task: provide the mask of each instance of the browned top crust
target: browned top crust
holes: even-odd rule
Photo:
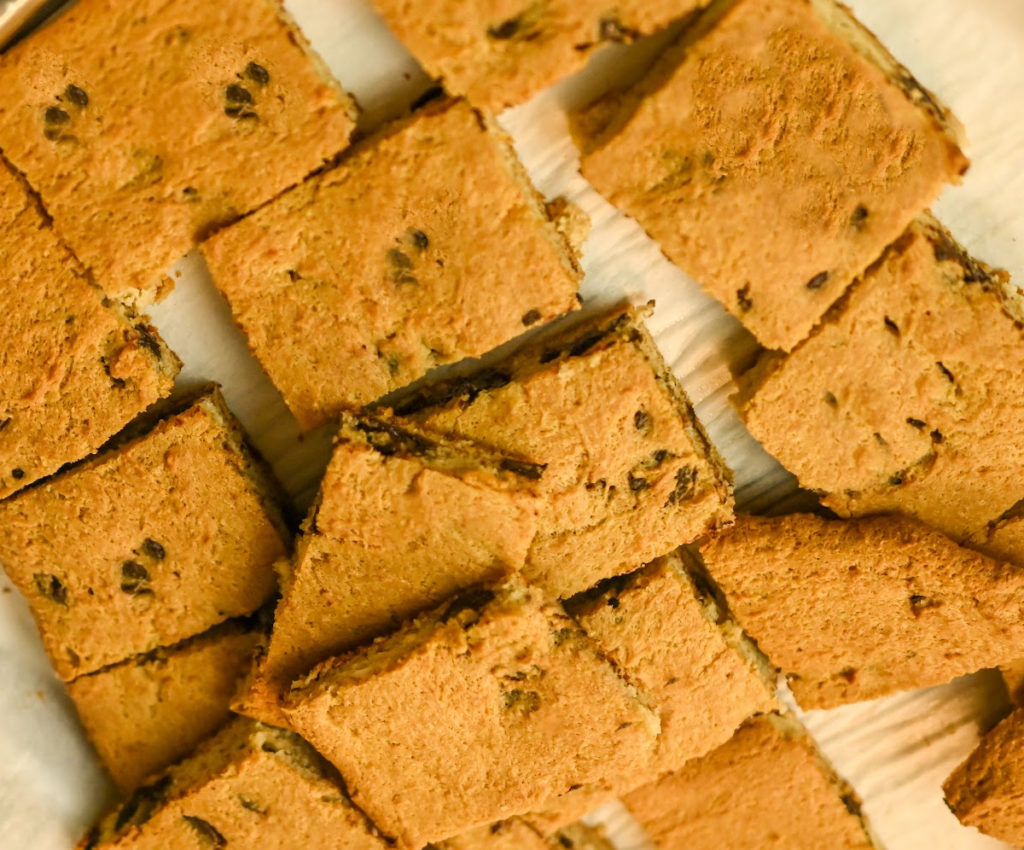
[[[464,101],[441,101],[383,129],[350,151],[336,168],[311,179],[238,224],[218,234],[202,247],[216,284],[226,296],[257,357],[304,428],[311,427],[347,409],[355,409],[417,379],[435,366],[482,354],[538,324],[577,308],[576,294],[582,275],[571,240],[561,231],[569,223],[545,207],[501,130],[489,125]]]
[[[39,193],[57,228],[108,295],[136,295],[149,289],[205,235],[257,207],[295,183],[345,147],[354,124],[354,104],[332,79],[276,0],[132,0],[82,0],[52,23],[0,57],[0,148]]]
[[[994,560],[962,547],[919,521],[899,516],[830,521],[813,515],[800,514],[775,518],[739,517],[733,528],[701,546],[708,572],[723,591],[733,614],[770,660],[788,676],[794,696],[804,709],[830,708],[840,704],[877,698],[894,692],[944,683],[964,674],[1017,659],[1024,644],[1024,569]]]
[[[473,104],[495,113],[525,101],[544,88],[582,68],[596,49],[608,43],[633,41],[707,5],[710,0],[621,0],[612,4],[604,0],[554,0],[526,3],[521,0],[451,0],[426,4],[409,0],[372,0],[392,30],[432,76],[440,78],[447,90],[467,97]]]
[[[645,78],[631,90],[610,94],[574,118],[574,132],[582,152],[581,173],[609,200],[637,220],[673,260],[718,299],[768,348],[789,350],[806,337],[832,303],[912,220],[967,168],[954,118],[841,7],[827,0],[742,0],[717,4],[697,26],[686,31]]]
[[[144,409],[171,392],[180,361],[165,346],[153,328],[121,305],[104,299],[67,247],[59,240],[34,199],[4,161],[0,160],[0,363],[0,499],[92,453]]]
[[[162,421],[149,433],[0,503],[0,559],[12,581],[27,598],[47,651],[59,675],[67,680],[195,635],[231,617],[252,613],[274,592],[273,560],[285,553],[288,538],[262,470],[244,444],[242,433],[217,392],[210,392],[182,412]]]
[[[1024,334],[1019,323],[1021,294],[1006,275],[971,258],[936,221],[922,216],[852,290],[808,340],[788,357],[767,357],[749,377],[739,406],[750,432],[809,488],[820,493],[828,506],[843,516],[895,511],[916,516],[959,541],[986,539],[988,525],[1013,507],[1024,494],[1024,452],[1006,436],[1006,426],[1024,407]]]

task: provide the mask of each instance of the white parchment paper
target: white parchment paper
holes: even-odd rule
[[[603,201],[577,173],[577,157],[568,136],[564,110],[635,65],[635,51],[612,48],[582,73],[500,117],[539,188],[545,195],[567,194],[590,214],[594,227],[583,258],[587,274],[582,293],[589,300],[655,299],[657,306],[650,324],[662,351],[682,380],[700,416],[736,474],[738,501],[750,511],[786,505],[795,483],[747,434],[726,401],[733,388],[730,368],[749,361],[756,349],[749,334],[667,260],[637,226]],[[967,127],[972,168],[963,185],[946,191],[934,210],[974,254],[1024,279],[1024,0],[848,0],[857,14],[921,80],[951,106]],[[978,850],[1005,846],[959,825],[941,802],[941,782],[1007,706],[996,674],[985,672],[944,686],[803,717],[827,755],[864,798],[865,809],[882,844],[890,850]],[[41,649],[28,609],[6,581],[0,581],[0,850],[68,850],[113,794]],[[212,379],[222,383],[227,400],[299,506],[308,505],[327,460],[330,436],[324,429],[302,438],[279,396],[248,351],[197,255],[180,262],[175,292],[151,312],[163,336],[185,362],[182,384]],[[364,110],[361,126],[369,129],[397,113],[428,84],[428,79],[362,0],[287,0],[286,4],[341,82],[357,96]],[[612,804],[599,812],[621,848],[645,848],[645,838],[621,807]]]

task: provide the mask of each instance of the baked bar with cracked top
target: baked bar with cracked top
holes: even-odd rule
[[[0,291],[0,445],[0,499],[92,453],[143,410],[171,392],[180,364],[151,327],[126,307],[106,299],[90,281],[69,249],[59,240],[36,201],[18,177],[0,159],[0,267],[4,268]]]
[[[990,524],[1012,509],[1024,494],[1024,455],[1005,430],[1024,405],[1024,331],[1021,326],[1023,296],[1006,275],[971,258],[933,218],[919,218],[835,307],[815,333],[788,356],[768,354],[745,378],[737,403],[750,433],[830,508],[842,516],[897,512],[915,516],[959,541],[985,544]]]
[[[681,770],[624,797],[624,802],[659,850],[720,850],[727,835],[729,850],[764,850],[769,834],[772,845],[789,850],[871,850],[875,845],[870,840],[857,797],[821,758],[811,739],[794,720],[776,715],[765,715],[746,722],[731,740],[701,759],[694,759]]]
[[[520,0],[493,0],[483,3],[467,0],[432,4],[429,8],[409,0],[372,0],[375,7],[393,31],[430,74],[440,79],[449,91],[466,97],[473,103],[494,113],[528,100],[534,94],[583,67],[597,48],[610,43],[632,42],[708,5],[710,0],[621,0],[615,4],[602,0],[547,0],[543,3]]]
[[[681,767],[687,760],[703,755],[728,740],[743,721],[753,715],[778,708],[774,695],[774,674],[753,662],[753,652],[745,654],[732,635],[706,612],[678,554],[659,559],[640,571],[599,585],[594,591],[566,602],[568,611],[660,716],[661,728],[656,757],[650,767],[651,778]]]
[[[532,327],[576,308],[581,273],[576,256],[582,212],[565,204],[544,205],[502,131],[460,100],[433,102],[381,130],[349,151],[336,168],[314,177],[202,246],[215,283],[227,299],[254,352],[302,426],[307,428],[368,403],[423,376],[435,366],[482,354]]]
[[[536,341],[505,362],[471,377],[437,385],[395,405],[397,414],[426,429],[472,439],[501,452],[513,453],[545,468],[539,487],[542,499],[538,533],[525,568],[529,579],[562,598],[587,590],[603,578],[631,571],[730,521],[732,514],[732,477],[695,416],[686,395],[663,360],[635,309],[629,307],[600,315],[555,336]]]
[[[337,443],[316,503],[299,538],[293,566],[286,569],[269,646],[236,710],[278,725],[287,725],[278,703],[293,681],[323,660],[398,628],[404,621],[471,586],[498,579],[521,568],[536,531],[537,505],[533,490],[541,469],[508,457],[497,456],[468,441],[437,442],[373,416],[344,416]]]
[[[743,0],[717,4],[699,24],[685,31],[642,81],[624,92],[613,92],[574,116],[573,129],[582,155],[581,172],[605,197],[635,219],[659,243],[666,255],[716,297],[768,348],[790,350],[810,333],[828,308],[937,195],[948,181],[957,181],[967,168],[956,120],[841,6],[829,0]]]
[[[108,295],[138,296],[151,290],[166,272],[205,235],[256,208],[307,175],[345,147],[354,125],[355,109],[276,0],[233,0],[211,3],[200,0],[138,0],[129,4],[105,0],[82,0],[56,20],[0,56],[0,148],[39,193],[57,228]]]
[[[943,786],[947,805],[963,824],[977,828],[981,832],[1016,846],[1024,845],[1024,708],[1018,708],[983,738],[979,745],[969,756],[946,780]]]
[[[339,769],[360,808],[386,833],[407,850],[525,812],[570,789],[634,771],[651,759],[659,728],[658,720],[557,604],[545,603],[541,592],[513,578],[496,587],[475,589],[370,646],[322,664],[292,689],[285,711],[290,723]]]
[[[738,517],[735,526],[701,545],[707,572],[723,593],[731,613],[769,659],[788,677],[791,690],[803,709],[821,709],[884,696],[894,692],[942,684],[965,674],[1018,659],[1024,640],[1024,570],[966,549],[919,521],[897,515],[834,521],[806,513],[774,518]]]
[[[151,431],[0,503],[0,563],[29,603],[51,661],[62,679],[70,680],[137,655],[184,640],[230,618],[249,614],[261,606],[275,590],[272,562],[286,551],[288,536],[275,501],[276,488],[268,472],[247,447],[240,429],[217,391],[207,391],[188,408],[159,422]]]
[[[79,845],[79,850],[204,850],[221,847],[284,850],[300,847],[310,850],[385,850],[389,846],[347,798],[332,769],[303,741],[295,734],[238,717],[188,757],[136,790],[118,808],[106,815]]]
[[[66,686],[86,731],[102,762],[122,792],[130,792],[152,774],[187,755],[200,742],[218,730],[230,717],[229,705],[251,661],[261,634],[243,621],[231,621],[176,646],[156,650],[73,680]]]

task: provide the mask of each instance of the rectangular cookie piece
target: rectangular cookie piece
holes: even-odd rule
[[[435,366],[482,354],[538,324],[574,309],[582,273],[565,231],[572,217],[564,204],[546,208],[501,130],[489,124],[465,102],[446,100],[428,105],[361,142],[333,169],[312,178],[202,246],[214,281],[228,301],[255,354],[301,424],[307,428],[372,401],[423,376]]]
[[[647,76],[631,89],[609,94],[573,118],[573,131],[581,151],[581,173],[607,199],[638,221],[670,258],[717,298],[768,348],[790,350],[807,335],[849,285],[951,181],[967,171],[957,122],[845,9],[829,0],[743,0],[719,6],[671,46]]]
[[[0,148],[39,193],[57,228],[108,294],[136,296],[149,289],[206,234],[247,213],[299,181],[345,147],[354,125],[354,103],[337,85],[276,0],[231,0],[214,4],[199,0],[141,0],[128,4],[107,0],[84,0],[0,57]]]
[[[131,791],[152,774],[187,755],[201,741],[216,732],[230,717],[229,705],[248,669],[261,634],[245,621],[231,621],[174,647],[163,648],[75,679],[66,686],[87,733],[105,767],[123,793]]]
[[[495,113],[524,102],[543,89],[584,67],[596,49],[607,44],[629,42],[655,31],[708,5],[711,0],[623,0],[612,5],[601,0],[552,0],[542,3],[523,4],[522,0],[501,0],[484,3],[466,0],[432,4],[428,9],[409,0],[373,0],[374,5],[391,29],[430,74],[441,81],[447,90],[466,97],[474,104]]]
[[[471,586],[499,579],[521,568],[536,530],[535,467],[491,454],[466,441],[441,444],[372,416],[344,417],[336,447],[321,486],[319,498],[305,524],[291,568],[287,570],[267,652],[259,666],[253,685],[236,709],[276,725],[286,725],[278,704],[294,680],[323,660],[398,628],[404,621]]]
[[[804,513],[775,518],[739,517],[734,527],[701,545],[708,573],[723,593],[733,615],[772,663],[786,674],[795,697],[803,709],[818,709],[885,696],[894,692],[942,684],[964,674],[1018,659],[1024,642],[1024,571],[962,547],[917,520],[896,516],[833,521]]]
[[[945,781],[943,788],[947,805],[963,824],[974,827],[983,833],[1016,846],[1024,845],[1024,708],[1018,708],[987,734],[973,752]]]
[[[3,352],[0,356],[0,500],[69,463],[91,454],[143,410],[171,392],[180,363],[146,322],[115,302],[105,301],[100,291],[91,284],[74,256],[55,234],[37,203],[4,161],[0,159],[0,266],[4,270],[0,291],[0,336]]]
[[[729,521],[732,515],[732,476],[707,438],[686,397],[633,307],[603,314],[554,337],[534,342],[503,364],[468,378],[436,386],[396,406],[396,412],[423,428],[470,439],[545,467],[539,486],[543,496],[538,533],[527,562],[526,576],[552,594],[563,598],[587,590],[603,578],[631,571]]]
[[[567,610],[660,716],[661,730],[656,757],[651,767],[651,777],[680,768],[687,760],[703,755],[728,740],[743,721],[754,714],[772,711],[778,707],[770,683],[775,677],[745,658],[737,644],[727,638],[727,623],[723,630],[704,610],[678,553],[660,559],[636,573],[609,581],[593,592],[566,602]]]
[[[273,561],[286,551],[288,535],[272,497],[275,486],[245,444],[241,431],[216,390],[205,393],[185,410],[161,421],[148,433],[0,503],[0,560],[12,581],[27,598],[47,652],[61,678],[68,680],[201,633],[230,617],[250,614],[274,592]]]
[[[1024,453],[1007,435],[1006,426],[1024,407],[1024,387],[1018,379],[1024,368],[1024,333],[1020,324],[1022,295],[1004,272],[995,271],[970,257],[933,218],[921,217],[862,278],[810,338],[788,357],[768,355],[744,380],[745,388],[737,401],[746,425],[756,439],[831,509],[843,516],[890,512],[912,514],[959,541],[987,534],[988,523],[1002,516],[1024,496]]]
[[[660,724],[558,606],[544,602],[542,593],[514,578],[500,586],[472,591],[373,645],[322,664],[293,688],[285,711],[291,724],[339,769],[360,808],[387,834],[407,850],[524,812],[574,787],[630,773],[650,761]]]
[[[140,788],[99,823],[79,844],[79,850],[202,850],[221,847],[257,848],[305,848],[309,850],[385,850],[388,846],[349,801],[330,769],[311,748],[295,734],[238,717],[188,757]]]
[[[625,805],[641,823],[658,850],[721,850],[725,836],[729,850],[764,850],[769,834],[771,845],[788,850],[870,850],[874,847],[858,809],[858,800],[849,787],[835,776],[819,755],[810,738],[794,720],[776,715],[755,717],[743,725],[732,739],[705,757],[691,761],[683,769],[624,797]]]

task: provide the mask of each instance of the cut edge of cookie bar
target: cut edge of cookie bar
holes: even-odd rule
[[[659,810],[667,812],[665,805],[657,798],[670,798],[695,786],[700,786],[702,797],[708,792],[715,777],[705,772],[709,767],[726,773],[742,764],[742,756],[752,745],[757,747],[759,737],[768,736],[769,753],[753,750],[753,758],[766,759],[775,747],[795,745],[811,757],[812,777],[824,780],[826,794],[834,795],[834,806],[829,820],[843,822],[848,817],[853,819],[841,846],[847,850],[870,850],[882,847],[861,807],[860,798],[849,783],[841,777],[804,727],[789,712],[758,715],[746,721],[731,739],[701,758],[692,760],[680,770],[625,795],[624,805],[648,832],[655,832],[656,844],[667,837],[661,834],[667,826],[670,834],[686,824],[675,815],[674,822],[656,830],[654,821],[658,818]],[[758,835],[770,824],[770,816],[758,807],[757,811],[747,811],[748,818],[757,822],[743,824]],[[727,799],[715,794],[713,799],[718,803],[746,795],[749,791],[741,787],[729,787]],[[717,833],[714,844],[693,844],[693,848],[719,847]],[[742,843],[744,847],[760,846],[756,843]],[[799,794],[800,788],[792,788],[792,793]],[[768,778],[769,782],[777,782],[777,778]],[[725,764],[716,764],[725,757]],[[682,788],[672,786],[681,782]],[[807,843],[807,847],[819,845]]]
[[[543,474],[543,467],[528,461],[496,453],[472,441],[436,435],[410,428],[407,423],[396,424],[382,411],[342,415],[334,446],[348,443],[373,451],[383,459],[394,457],[412,462],[425,469],[455,478],[465,473],[484,473],[497,487],[519,493],[531,502],[534,498],[533,488]],[[289,723],[281,709],[281,701],[296,678],[306,674],[312,664],[295,674],[274,662],[279,658],[275,639],[277,632],[273,630],[232,707],[237,712],[265,722],[287,727]],[[292,558],[279,560],[275,566],[279,579],[280,594],[275,615],[275,629],[282,615],[292,616],[289,599],[297,578],[322,532],[318,527],[318,520],[333,479],[330,465],[304,522]],[[444,601],[440,598],[414,606],[405,619],[415,618]],[[359,643],[369,643],[385,635],[378,633]],[[451,596],[464,592],[467,587],[455,588]],[[338,651],[324,654],[318,663]],[[508,572],[514,572],[514,565],[508,565]],[[331,498],[341,498],[336,492]]]
[[[883,274],[921,239],[931,247],[928,261],[938,270],[952,270],[956,290],[966,292],[978,290],[990,300],[990,306],[1019,328],[1024,320],[1024,292],[1012,282],[1008,273],[972,257],[930,212],[920,214],[828,311],[812,333],[790,353],[765,351],[752,368],[737,379],[737,389],[730,399],[750,433],[798,477],[801,485],[815,493],[827,507],[844,516],[901,510],[898,489],[927,476],[948,434],[932,433],[932,444],[917,458],[899,470],[892,470],[873,484],[853,487],[851,483],[830,489],[818,468],[810,468],[788,450],[788,427],[783,434],[773,419],[778,406],[761,395],[767,391],[777,392],[776,383],[782,381],[784,387],[792,387],[791,359],[804,356],[807,349],[815,350],[821,336],[843,322],[848,309],[854,309],[862,298],[861,290],[872,285],[876,275]],[[1004,517],[997,517],[989,522],[988,529],[975,529],[973,534],[991,535]],[[827,393],[823,401],[834,408],[835,396]],[[972,543],[985,552],[986,539],[978,539]],[[783,419],[783,423],[792,422],[791,410]],[[950,529],[940,528],[955,538],[960,537]],[[926,516],[930,525],[940,525]],[[922,305],[917,312],[925,311],[928,305]],[[995,547],[996,556],[1003,554]],[[819,360],[828,355],[820,353]]]
[[[101,761],[123,794],[130,792],[150,775],[182,757],[229,719],[231,698],[246,674],[262,628],[256,617],[230,620],[172,646],[160,648],[78,677],[65,685],[81,722]],[[130,735],[118,727],[125,723],[131,726],[132,705],[140,690],[131,682],[136,675],[145,675],[145,671],[163,671],[175,669],[175,684],[161,683],[154,705],[135,703],[134,708],[142,712],[143,720],[180,721],[174,740],[168,742],[166,733],[159,733],[148,741],[139,736],[138,726]],[[218,708],[211,700],[200,714],[192,697],[207,697],[209,691],[193,694],[197,675],[204,688],[215,687],[217,696],[225,698]],[[123,695],[113,708],[125,712],[121,721],[103,704],[119,692]],[[202,671],[196,665],[213,672],[216,682],[202,679]],[[169,698],[173,704],[161,711],[160,707]]]
[[[1018,707],[984,736],[975,748],[951,773],[943,782],[944,799],[948,808],[963,825],[975,827],[982,833],[1016,846],[1024,844],[1024,708]]]
[[[342,781],[334,769],[305,741],[294,733],[245,718],[235,718],[214,735],[204,740],[190,755],[151,777],[97,823],[81,840],[77,850],[93,850],[93,848],[131,846],[142,830],[165,805],[187,804],[194,795],[200,795],[209,784],[219,779],[243,776],[247,766],[265,759],[281,760],[297,777],[297,781],[319,785],[351,811],[354,821],[361,824],[368,838],[376,834],[372,825],[347,797]],[[212,825],[202,819],[183,815],[197,833],[197,839],[206,839],[211,846],[223,846],[227,842]],[[253,812],[243,801],[237,801],[242,808]],[[371,846],[386,846],[382,841]]]

